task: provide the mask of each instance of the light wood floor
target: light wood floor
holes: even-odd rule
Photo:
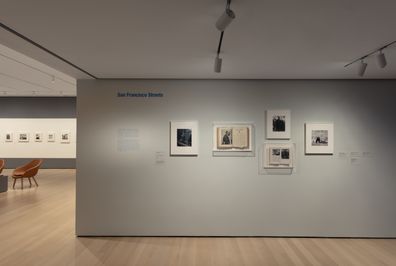
[[[0,265],[20,266],[25,265],[79,265],[83,266],[96,265],[151,265],[155,266],[168,265],[185,266],[194,265],[198,266],[261,265],[364,265],[372,266],[381,265],[396,265],[396,240],[338,239],[280,238],[191,238],[169,237],[158,238],[152,237],[120,237],[76,238],[74,234],[75,186],[75,170],[41,170],[38,180],[40,187],[26,188],[22,191],[18,182],[16,190],[10,190],[6,193],[0,193]],[[10,174],[6,169],[5,174]]]

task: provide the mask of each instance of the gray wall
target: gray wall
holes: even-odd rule
[[[396,176],[393,171],[395,147],[396,81],[334,81],[184,80],[109,80],[93,81],[83,80],[78,82],[77,113],[78,118],[76,235],[119,235],[292,236],[369,237],[396,237]],[[258,175],[258,148],[265,140],[265,113],[266,109],[290,109],[292,113],[292,140],[297,146],[297,173],[290,175]],[[256,157],[212,157],[212,121],[254,121],[256,126]],[[155,152],[169,153],[169,120],[199,120],[200,152],[198,157],[166,157],[164,163],[155,163]],[[335,122],[335,152],[333,156],[304,155],[304,122]],[[139,144],[130,151],[119,151],[116,132],[126,128],[139,130]],[[117,98],[117,92],[162,92],[166,97],[155,99]],[[371,156],[357,159],[354,163],[339,156],[340,152],[356,152],[370,152]]]
[[[76,97],[0,97],[0,118],[76,118]],[[75,168],[75,159],[45,159],[42,168]],[[6,168],[14,168],[23,164],[32,159],[33,158],[4,158],[6,161]]]

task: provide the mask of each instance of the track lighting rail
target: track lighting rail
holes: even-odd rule
[[[224,31],[221,32],[221,33],[219,42],[217,51],[217,55],[218,57],[221,51],[222,42],[224,34]]]
[[[393,41],[389,43],[369,53],[361,57],[360,57],[345,65],[344,67],[347,67],[357,62],[367,58],[368,57],[378,52],[381,52],[382,50],[387,48],[392,45],[396,43],[396,41]]]

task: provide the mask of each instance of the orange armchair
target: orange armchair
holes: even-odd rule
[[[38,184],[35,178],[38,172],[43,161],[44,160],[38,159],[34,159],[36,160],[33,160],[27,164],[17,168],[13,171],[12,176],[14,178],[13,189],[15,189],[15,186],[17,179],[21,179],[21,189],[23,189],[23,180],[24,178],[28,178],[30,184],[30,188],[32,186],[31,179],[32,178],[37,186],[39,185]]]
[[[0,175],[3,170],[5,166],[5,160],[1,159],[0,160]]]

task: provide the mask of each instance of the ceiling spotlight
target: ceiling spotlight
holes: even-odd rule
[[[215,59],[214,67],[214,71],[217,73],[220,73],[221,72],[222,62],[222,57],[221,59],[218,55]]]
[[[217,73],[221,73],[222,62],[222,58],[220,58],[221,48],[225,29],[232,21],[235,17],[235,16],[234,12],[230,9],[231,1],[232,0],[227,0],[226,7],[225,11],[217,21],[216,24],[217,29],[221,32],[220,34],[220,38],[217,51],[217,55],[215,59],[214,67],[214,71]]]
[[[389,43],[355,60],[345,65],[344,67],[347,67],[353,64],[359,64],[358,69],[358,75],[362,77],[366,71],[367,65],[363,60],[379,52],[376,57],[377,57],[377,62],[380,68],[385,68],[387,64],[387,62],[384,52],[383,54],[383,50],[395,44],[396,44],[396,41],[393,41]]]
[[[386,58],[385,55],[382,50],[380,50],[378,55],[377,56],[377,62],[380,67],[380,68],[384,68],[387,64]]]
[[[361,77],[365,76],[364,75],[368,64],[363,61],[363,59],[362,59],[359,64],[358,69],[358,75]]]
[[[235,14],[228,6],[225,11],[219,18],[216,23],[216,28],[220,31],[224,31],[233,20],[234,18],[235,20]]]

